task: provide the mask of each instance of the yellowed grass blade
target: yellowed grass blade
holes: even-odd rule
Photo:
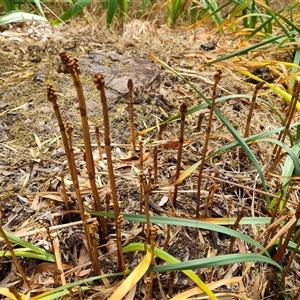
[[[147,271],[150,265],[151,259],[151,253],[147,251],[147,253],[143,259],[140,263],[134,270],[124,281],[117,289],[109,299],[110,300],[121,300],[132,288],[142,277]]]
[[[181,182],[188,176],[196,169],[197,169],[200,164],[201,164],[201,160],[199,161],[193,165],[191,166],[182,173],[180,175],[175,181],[171,187],[173,187]]]
[[[0,288],[0,294],[5,296],[8,297],[8,298],[13,300],[17,300],[17,298],[10,292],[8,288]],[[19,293],[20,298],[23,300],[27,299],[25,298],[27,297],[23,294],[21,294]]]
[[[225,296],[234,297],[245,300],[251,300],[246,295],[242,281],[242,277],[234,277],[232,278],[228,278],[220,280],[216,282],[213,282],[209,284],[207,284],[207,287],[212,290],[218,288],[223,285],[232,284],[236,284],[237,282],[240,286],[240,292],[238,293],[216,293],[215,295],[218,297]],[[203,293],[203,292],[199,287],[195,287],[195,288],[190,289],[176,295],[175,297],[171,298],[171,300],[184,300],[189,298],[190,297]]]

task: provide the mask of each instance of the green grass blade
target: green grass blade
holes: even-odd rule
[[[109,27],[111,24],[115,15],[117,7],[118,7],[118,1],[116,0],[108,0],[107,12],[106,21],[107,26]]]
[[[48,295],[49,296],[43,296],[42,298],[38,298],[36,299],[47,300],[51,300],[62,299],[66,299],[62,296],[66,296],[70,294],[70,291],[65,289],[65,290],[58,292],[54,292]],[[87,291],[91,289],[91,287],[83,286],[84,287],[80,287],[80,289],[82,292]],[[66,298],[69,299],[69,297]],[[32,300],[32,298],[29,299]]]
[[[202,281],[193,271],[187,269],[181,271],[188,276],[191,280],[197,284],[199,288],[201,288],[209,297],[210,295],[210,299],[217,299],[211,291]],[[175,264],[180,263],[180,261],[171,255],[164,251],[156,247],[154,247],[154,254],[158,257],[167,262],[170,264]],[[126,246],[122,249],[123,253],[126,253],[136,251],[144,251],[144,244],[142,243],[130,243],[130,244]],[[151,250],[150,245],[147,245],[147,246],[150,252]]]
[[[24,257],[37,259],[45,261],[54,262],[55,262],[55,257],[51,254],[42,254],[31,252],[31,250],[27,248],[19,248],[14,250],[14,254],[18,257]],[[1,249],[0,253],[0,257],[10,257],[11,255],[10,251],[2,251]]]
[[[64,13],[52,22],[53,27],[54,26],[67,21],[74,17],[82,11],[86,6],[90,4],[92,0],[78,0],[77,2]]]
[[[286,36],[287,37],[292,40],[294,38],[289,29],[285,26],[283,22],[280,22],[282,21],[277,18],[280,17],[280,18],[283,17],[279,14],[269,9],[267,9],[268,13],[272,16],[274,20],[282,30]]]
[[[291,74],[293,74],[297,72],[298,71],[298,67],[296,67],[300,65],[300,49],[297,49],[296,51],[295,49],[293,63],[296,65],[294,66],[293,66],[291,70]],[[293,78],[291,78],[290,81],[290,86],[293,87],[295,79]],[[295,40],[299,45],[300,43],[300,38],[295,38]]]
[[[170,27],[175,24],[176,20],[178,17],[181,11],[181,8],[184,6],[182,2],[186,0],[173,0],[171,1],[167,1],[167,12],[168,10],[167,19],[167,25]]]
[[[253,142],[258,140],[261,139],[261,141],[264,141],[263,138],[269,135],[277,133],[283,130],[284,128],[285,127],[280,127],[267,132],[263,132],[249,137],[245,138],[245,142]],[[236,141],[223,146],[207,156],[207,160],[222,153],[239,145],[240,144]],[[192,165],[188,168],[185,170],[184,175],[179,176],[180,181],[184,180],[185,178],[199,167],[201,163],[201,159],[199,161]],[[291,127],[300,125],[297,123],[292,126]],[[270,139],[274,142],[278,140]],[[269,204],[272,206],[272,203]]]
[[[107,278],[112,277],[121,276],[125,274],[125,272],[118,272],[120,273],[106,274],[102,275],[88,278],[71,283],[52,289],[41,294],[30,298],[30,300],[38,300],[42,299],[43,300],[50,300],[58,298],[59,293],[65,290],[68,294],[69,293],[68,289],[78,286],[80,286],[87,283],[98,280],[102,278]],[[86,287],[81,287],[84,288],[88,288]]]
[[[257,21],[257,16],[254,14],[250,16],[250,28],[254,29],[256,27]],[[257,11],[257,9],[255,1],[252,1],[250,4],[250,9],[251,13],[253,13]]]
[[[256,247],[263,252],[264,247],[259,243],[251,238],[241,233],[226,227],[202,221],[188,219],[171,217],[157,216],[150,216],[150,222],[158,224],[165,224],[179,226],[193,227],[208,230],[219,232],[243,240],[248,243]],[[147,218],[143,215],[135,215],[125,214],[121,216],[126,220],[136,222],[141,222],[145,223]],[[114,213],[110,212],[89,211],[90,214],[95,215],[108,217],[110,218],[114,218]]]
[[[263,31],[261,30],[265,30],[266,33],[270,32],[269,31],[269,29],[265,29],[268,27],[268,24],[272,24],[272,22],[273,18],[270,16],[266,14],[267,15],[260,15],[261,17],[264,16],[266,17],[266,20],[261,23],[260,25],[255,27],[251,32],[244,40],[245,41],[247,41],[254,37],[257,33]],[[270,36],[267,37],[270,38]]]
[[[7,13],[11,11],[16,10],[17,8],[16,4],[14,0],[0,0],[0,4],[2,5],[5,12]]]
[[[24,12],[16,11],[11,11],[6,14],[2,16],[0,16],[0,26],[11,23],[15,22],[26,21],[37,21],[48,22],[46,21],[48,20],[41,16]]]
[[[127,7],[127,1],[125,0],[118,0],[119,8],[122,14],[122,17],[125,15]]]
[[[294,170],[296,176],[299,176],[299,164],[298,159],[300,151],[299,145],[299,141],[297,142],[298,144],[294,145],[293,148],[288,147],[286,144],[281,142],[276,139],[269,138],[265,138],[265,139],[256,140],[255,142],[257,143],[262,142],[270,142],[278,145],[286,151],[289,155],[287,158],[288,164],[290,168],[293,168],[293,172]]]
[[[290,20],[278,12],[272,10],[267,6],[265,6],[266,11],[271,15],[281,28],[284,31],[285,35],[292,38],[289,34],[290,31],[284,26],[282,21],[277,19],[279,18],[283,20],[285,22],[294,30],[297,32],[300,32],[300,27],[294,22]],[[279,17],[277,18],[275,17]]]
[[[34,2],[38,9],[41,15],[46,19],[45,15],[40,3],[40,0],[34,0]]]
[[[205,9],[209,11],[210,15],[217,27],[219,27],[219,30],[217,31],[223,32],[222,25],[221,27],[222,21],[221,15],[220,13],[221,9],[218,8],[218,4],[216,0],[211,1],[203,0],[201,1],[204,8]]]
[[[177,271],[186,270],[191,270],[204,268],[208,268],[227,265],[231,264],[247,262],[263,262],[272,265],[276,266],[280,271],[283,268],[276,262],[270,258],[262,255],[256,254],[250,254],[230,254],[210,257],[206,258],[191,260],[184,262],[177,263],[166,265],[151,267],[148,271],[157,272]]]
[[[32,252],[47,256],[47,257],[55,259],[54,258],[54,256],[50,253],[49,253],[45,250],[38,247],[16,236],[9,232],[5,231],[5,233],[10,242],[14,243],[14,244],[22,246],[22,247],[30,249]]]
[[[204,67],[209,66],[218,62],[226,60],[231,58],[234,57],[246,54],[251,51],[261,49],[262,46],[272,43],[278,40],[279,39],[286,37],[286,35],[284,34],[279,36],[270,38],[259,43],[240,49],[239,50],[234,52],[227,55],[222,56],[216,59],[209,62],[202,67]]]
[[[295,143],[291,150],[293,154],[293,156],[289,154],[289,155],[286,159],[283,167],[281,176],[280,181],[281,184],[283,189],[283,199],[286,199],[286,197],[291,179],[291,177],[295,172],[295,176],[299,176],[299,167],[298,158],[300,154],[300,140],[298,139]],[[273,199],[271,203],[272,208],[275,204],[277,199]],[[280,209],[282,209],[284,204],[283,200],[280,204]],[[297,168],[296,169],[294,158],[296,159],[296,164],[298,164]]]
[[[223,96],[221,97],[216,99],[216,104],[220,103],[227,100],[231,100],[235,98],[237,99],[244,98],[252,99],[253,96],[248,94],[235,94],[237,95],[233,95]],[[257,97],[256,99],[257,101],[262,103],[272,109],[275,114],[279,117],[283,124],[284,118],[269,102]],[[209,105],[205,102],[191,108],[187,111],[186,115],[190,115],[195,113],[200,110],[208,107]],[[158,125],[160,125],[167,124],[174,121],[179,120],[181,116],[182,115],[178,114],[174,116],[173,116]],[[153,129],[157,127],[158,126],[154,126],[150,128]]]

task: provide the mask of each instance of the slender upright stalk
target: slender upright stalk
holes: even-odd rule
[[[72,138],[73,126],[70,122],[66,122],[66,131],[68,135],[68,141],[70,152],[71,166],[70,166],[74,175],[73,182],[75,192],[79,209],[82,221],[88,248],[89,252],[90,253],[95,275],[99,275],[100,273],[100,266],[98,258],[98,254],[97,249],[93,246],[87,222],[87,216],[85,212],[84,206],[80,191],[78,176],[77,176],[75,160],[74,156]]]
[[[100,198],[95,180],[95,170],[94,163],[91,146],[87,113],[85,98],[83,92],[82,85],[79,76],[80,71],[78,62],[77,58],[72,58],[64,51],[60,53],[60,57],[63,64],[66,68],[71,74],[76,89],[79,105],[79,109],[81,117],[83,135],[85,147],[85,155],[86,165],[88,177],[92,192],[96,210],[103,211],[101,203]],[[99,228],[99,234],[101,243],[104,243],[104,238],[107,234],[106,224],[104,217],[97,217],[98,221],[101,225]]]
[[[300,93],[300,82],[296,80],[294,84],[291,102],[289,106],[289,111],[288,109],[286,120],[285,118],[284,124],[285,128],[284,129],[280,134],[278,138],[278,140],[284,142],[286,136],[290,127],[291,122],[294,117],[295,110],[297,105]],[[281,150],[280,146],[276,144],[273,151],[274,159],[275,161],[280,154]]]
[[[95,129],[95,134],[97,145],[99,156],[99,160],[102,161],[103,161],[103,154],[101,144],[100,133],[99,126],[96,126]]]
[[[123,221],[123,216],[121,215],[119,215],[116,222],[117,225],[116,230],[117,240],[117,244],[118,248],[122,248],[122,243],[121,228]],[[124,256],[122,254],[120,257],[121,261],[120,263],[119,261],[120,269],[125,270],[125,265]]]
[[[154,146],[153,151],[153,161],[154,177],[154,185],[157,185],[158,183],[158,162],[157,164],[158,156],[158,150],[157,146]]]
[[[288,262],[284,270],[284,272],[281,277],[281,279],[279,283],[276,291],[274,296],[276,300],[277,299],[280,298],[278,297],[281,289],[281,287],[284,283],[286,278],[286,276],[290,270],[290,268],[292,264],[293,263],[295,258],[298,253],[298,250],[300,246],[300,240],[299,240],[292,252],[290,256],[288,258]]]
[[[65,205],[66,210],[68,213],[67,217],[68,217],[69,222],[72,222],[72,218],[70,212],[69,212],[70,210],[68,200],[69,200],[68,197],[65,185],[64,179],[64,175],[62,172],[61,177],[61,192]]]
[[[150,185],[150,179],[147,180],[145,176],[143,177],[144,181],[143,180],[144,188],[144,211],[146,218],[146,229],[145,246],[145,254],[147,251],[147,244],[149,243],[150,233],[150,218],[149,211]]]
[[[129,113],[130,127],[130,131],[131,137],[130,139],[133,150],[133,156],[135,152],[135,140],[134,121],[134,109],[133,104],[134,106],[133,93],[133,84],[132,79],[129,79],[128,82],[127,86],[128,88],[129,106]]]
[[[235,230],[237,230],[240,222],[243,217],[244,217],[244,208],[242,208],[238,213],[238,214],[232,229]],[[234,243],[236,240],[236,238],[232,236],[230,240],[230,243],[228,249],[228,254],[231,254],[233,250]]]
[[[65,128],[60,112],[59,107],[57,103],[57,95],[52,85],[47,85],[47,96],[48,100],[52,103],[56,118],[60,129],[60,133],[62,138],[66,156],[67,158],[70,174],[73,182],[75,174],[72,167],[72,163],[70,155],[70,151],[68,143],[68,139],[66,133]]]
[[[105,81],[102,73],[95,74],[93,79],[95,84],[97,88],[100,92],[100,96],[102,105],[103,116],[104,126],[104,139],[106,156],[107,160],[107,164],[112,195],[113,204],[114,204],[115,223],[116,229],[119,225],[118,222],[118,218],[120,213],[118,199],[117,191],[114,173],[113,165],[112,160],[110,138],[110,131],[108,111],[107,100],[105,93]],[[122,244],[120,243],[121,239],[120,233],[117,229],[117,237],[118,255],[119,270],[124,272],[125,268],[123,263],[124,261],[122,249]]]
[[[255,105],[255,103],[258,91],[262,88],[265,82],[259,82],[255,87],[255,89],[252,98],[248,115],[246,123],[246,126],[244,136],[245,138],[249,136],[251,121]]]
[[[153,266],[155,265],[154,254],[155,242],[156,236],[157,238],[159,228],[157,227],[159,226],[155,225],[151,227],[150,237],[151,257],[151,261],[150,265]],[[149,274],[150,282],[150,288],[149,286],[150,293],[149,293],[151,296],[153,288],[153,284],[154,272],[150,272]],[[152,299],[152,297],[148,298],[151,299]]]
[[[69,169],[74,187],[75,192],[80,213],[82,220],[86,238],[87,240],[87,245],[92,259],[94,271],[95,276],[100,274],[100,267],[97,253],[93,249],[90,237],[88,226],[86,221],[86,217],[84,212],[84,208],[80,191],[79,184],[74,156],[72,144],[72,135],[73,127],[71,123],[69,122],[66,123],[66,127],[64,126],[57,102],[57,96],[55,91],[51,85],[47,85],[47,91],[48,101],[52,102],[62,137],[67,159],[68,161]]]
[[[140,162],[139,160],[140,164],[140,174],[143,174],[144,173],[143,160],[143,144],[142,140],[139,144]]]
[[[221,78],[221,70],[218,70],[214,77],[215,82],[213,87],[213,91],[210,109],[209,118],[208,122],[206,136],[202,154],[201,165],[200,163],[198,178],[196,208],[196,218],[199,218],[200,205],[201,191],[201,186],[203,169],[205,161],[206,154],[208,147],[211,129],[211,127],[214,111],[216,96],[216,92],[217,86]]]
[[[175,180],[177,180],[180,174],[181,164],[182,154],[183,150],[184,134],[184,129],[185,117],[187,110],[187,105],[186,103],[182,103],[180,107],[181,118],[180,125],[179,143],[178,146],[177,162],[176,171]],[[176,206],[176,202],[178,189],[178,184],[176,184],[174,188],[173,203],[174,208]]]

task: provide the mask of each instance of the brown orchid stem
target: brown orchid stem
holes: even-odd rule
[[[68,135],[68,141],[70,152],[71,167],[74,175],[73,182],[75,192],[79,209],[82,221],[83,221],[83,226],[87,243],[87,245],[89,253],[90,253],[95,275],[99,275],[100,273],[100,266],[98,258],[98,254],[97,249],[93,246],[87,222],[87,216],[85,212],[84,206],[80,191],[78,176],[77,176],[75,160],[74,156],[72,138],[73,126],[70,122],[66,122],[66,131]]]
[[[158,234],[158,231],[159,229],[157,225],[153,225],[155,226],[152,226],[150,234],[150,243],[151,251],[150,249],[151,255],[151,266],[154,266],[155,264],[154,256],[155,240]],[[150,295],[152,294],[153,286],[153,284],[154,272],[149,272],[150,284]],[[152,299],[152,296],[151,298],[148,299]]]
[[[132,79],[129,79],[128,82],[127,86],[128,88],[129,106],[129,111],[130,129],[131,137],[130,139],[133,151],[133,156],[135,152],[135,140],[134,121],[134,110],[133,89],[133,84]]]
[[[57,103],[57,95],[52,85],[47,85],[47,96],[48,100],[52,103],[56,118],[60,129],[60,133],[62,138],[66,156],[67,158],[70,174],[73,182],[74,176],[74,172],[72,168],[72,164],[70,156],[70,151],[68,143],[68,139],[66,133],[65,128],[60,112],[59,107]]]
[[[151,293],[152,295],[152,292],[151,288],[152,284],[151,280],[152,281],[151,277],[146,277],[145,281],[144,281],[146,288],[145,287],[146,293],[145,298],[143,299],[147,300],[151,300],[152,298]]]
[[[66,189],[64,180],[64,176],[65,178],[64,174],[61,174],[61,192],[65,205],[66,210],[68,213],[67,217],[68,217],[69,222],[72,222],[72,218],[70,213],[69,202],[68,202],[69,200]]]
[[[184,136],[184,129],[185,117],[187,110],[187,105],[186,103],[182,103],[180,107],[181,118],[180,125],[179,143],[178,147],[177,162],[176,171],[175,180],[177,180],[180,174],[181,164],[183,148]],[[176,202],[178,190],[178,184],[176,184],[174,188],[173,200],[173,204],[174,208],[176,206]]]
[[[12,285],[11,284],[8,288],[10,293],[11,293],[15,296],[16,300],[22,300],[22,298],[17,289],[16,286]]]
[[[255,89],[252,98],[248,115],[246,123],[246,126],[244,136],[245,138],[249,136],[250,130],[251,121],[255,105],[255,103],[258,91],[262,88],[265,82],[259,82],[255,87]]]
[[[139,144],[140,162],[139,160],[140,164],[140,173],[142,174],[144,173],[143,160],[143,144],[142,140]]]
[[[95,129],[95,134],[97,145],[99,156],[99,161],[103,161],[103,154],[101,144],[100,133],[99,126],[96,126]]]
[[[288,259],[288,262],[286,266],[285,267],[284,272],[282,275],[281,279],[279,283],[276,291],[274,297],[277,297],[274,299],[279,299],[279,295],[281,287],[284,283],[287,275],[290,270],[290,268],[292,264],[293,263],[295,258],[298,253],[298,250],[300,246],[300,242],[299,240],[292,252]]]
[[[108,111],[107,100],[105,93],[105,83],[104,76],[100,73],[94,74],[94,82],[97,88],[100,92],[101,101],[102,105],[103,116],[104,126],[104,136],[105,150],[106,154],[109,177],[111,187],[112,197],[114,208],[115,219],[115,223],[116,229],[119,225],[118,222],[118,218],[120,213],[118,199],[117,191],[114,172],[112,160],[110,140],[110,131]],[[124,272],[125,266],[123,265],[124,259],[122,249],[122,245],[118,244],[118,256],[119,270]],[[117,240],[121,240],[121,236],[118,236],[118,230],[117,232]]]
[[[284,142],[286,136],[288,132],[293,119],[297,103],[299,98],[300,92],[300,82],[296,80],[294,84],[291,102],[289,106],[289,110],[288,110],[286,119],[284,122],[284,126],[285,126],[284,130],[280,133],[278,139],[279,141]],[[277,158],[280,154],[281,150],[280,146],[276,144],[273,151],[274,158],[275,162]]]
[[[243,218],[245,213],[243,207],[238,213],[238,214],[232,229],[235,230],[237,230],[240,222],[242,218]],[[234,244],[236,240],[236,238],[232,236],[230,240],[230,243],[228,249],[228,254],[231,254],[233,250]]]
[[[117,219],[117,225],[116,230],[117,234],[117,243],[118,249],[122,249],[121,231],[121,228],[123,220],[123,216],[121,215],[119,215]],[[125,265],[124,256],[122,255],[120,256],[121,262],[119,264],[121,265],[120,269],[125,270]]]
[[[149,178],[147,182],[147,180],[145,176],[142,178],[144,179],[143,183],[144,187],[144,213],[146,217],[146,228],[145,247],[145,254],[147,251],[147,244],[149,243],[150,229],[150,222],[149,207],[150,189],[149,182]]]
[[[47,93],[48,99],[53,105],[55,113],[58,123],[63,141],[64,146],[68,162],[69,168],[70,173],[74,187],[78,205],[80,212],[87,241],[88,249],[92,258],[95,275],[100,274],[100,267],[98,259],[98,254],[94,253],[93,249],[91,245],[89,232],[88,227],[86,220],[81,194],[80,192],[74,156],[72,145],[72,135],[73,127],[71,123],[69,122],[66,123],[66,127],[64,126],[57,102],[57,96],[55,91],[51,85],[47,85]],[[68,132],[68,137],[66,132],[66,131]]]
[[[201,163],[199,167],[198,181],[197,188],[196,212],[196,218],[199,218],[200,214],[200,209],[201,189],[202,175],[205,162],[205,159],[208,147],[211,129],[212,127],[212,122],[214,111],[216,96],[217,86],[221,78],[221,70],[218,70],[214,77],[215,82],[214,83],[212,97],[209,116],[206,135],[202,155]]]
[[[197,125],[195,129],[195,132],[199,132],[201,129],[202,122],[204,118],[205,114],[206,113],[200,113],[198,117]]]
[[[153,161],[154,177],[154,185],[157,185],[158,183],[158,150],[157,146],[154,146],[153,151]]]
[[[79,77],[80,72],[77,58],[72,58],[64,51],[60,53],[60,57],[63,64],[66,68],[71,74],[76,89],[79,105],[79,109],[81,117],[82,129],[85,147],[85,155],[86,165],[88,177],[92,192],[95,206],[96,210],[103,211],[95,179],[95,170],[94,163],[91,146],[87,113],[85,98],[83,93],[82,84]],[[104,238],[107,234],[107,230],[105,221],[104,217],[97,217],[98,221],[101,226],[99,226],[99,233],[101,244],[105,244]]]

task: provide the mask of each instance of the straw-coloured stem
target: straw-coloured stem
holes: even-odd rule
[[[104,126],[104,140],[108,171],[111,188],[113,204],[114,206],[115,221],[116,229],[118,226],[119,208],[117,191],[115,179],[111,152],[110,135],[110,131],[107,100],[105,93],[105,82],[104,77],[100,72],[94,75],[93,80],[97,88],[100,92],[100,96],[102,105],[103,116]],[[124,272],[124,266],[121,264],[124,260],[121,246],[118,242],[118,254],[119,270]],[[117,240],[121,240],[121,236],[117,236]],[[117,233],[118,235],[118,230]]]

